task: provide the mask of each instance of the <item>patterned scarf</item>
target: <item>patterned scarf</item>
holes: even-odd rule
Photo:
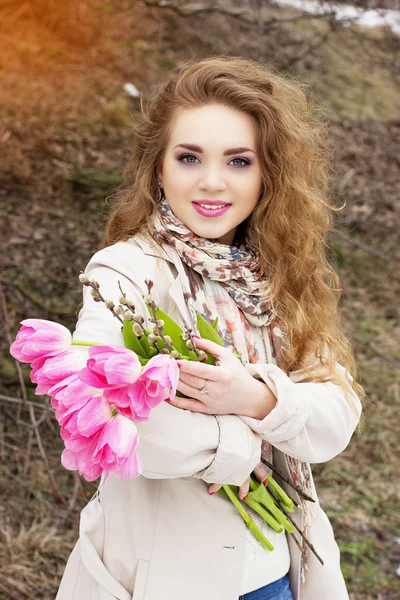
[[[262,271],[257,250],[246,241],[240,248],[197,236],[181,221],[175,216],[164,197],[160,205],[159,213],[155,219],[153,236],[157,242],[173,251],[168,252],[177,270],[192,320],[191,326],[199,336],[196,323],[196,311],[210,323],[218,316],[218,332],[224,341],[225,345],[238,353],[243,364],[260,362],[259,354],[255,346],[253,328],[260,328],[265,346],[268,363],[279,365],[284,348],[285,336],[281,323],[271,309],[271,293],[268,279]],[[305,491],[308,495],[312,495],[312,479],[309,464],[284,454],[288,470],[294,483]],[[270,461],[272,449],[268,442],[262,441],[262,457]],[[302,555],[302,574],[306,566],[306,546],[303,545],[304,551]],[[300,507],[306,512],[306,503],[299,497]]]

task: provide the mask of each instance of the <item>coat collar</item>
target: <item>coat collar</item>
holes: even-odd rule
[[[131,238],[142,250],[144,254],[158,258],[161,258],[169,262],[174,262],[167,251],[167,250],[162,247],[154,241],[149,240],[143,236],[138,235],[133,238]]]

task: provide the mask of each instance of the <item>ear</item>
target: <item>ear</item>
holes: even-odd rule
[[[157,162],[156,166],[156,170],[157,184],[160,183],[162,188],[162,164],[161,160]]]

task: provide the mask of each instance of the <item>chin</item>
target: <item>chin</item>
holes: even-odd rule
[[[198,227],[196,228],[192,228],[192,230],[197,236],[209,239],[215,239],[220,238],[224,236],[229,232],[224,229],[225,230],[217,230],[213,228],[205,228]]]

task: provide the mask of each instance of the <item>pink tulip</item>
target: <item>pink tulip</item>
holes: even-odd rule
[[[150,359],[144,368],[141,375],[137,381],[130,385],[116,389],[104,389],[104,396],[116,407],[118,411],[127,417],[136,421],[143,422],[147,421],[151,410],[161,402],[169,398],[172,399],[175,395],[179,377],[179,370],[176,361],[165,355],[160,354]]]
[[[147,363],[142,372],[141,379],[145,381],[146,393],[148,399],[148,403],[151,408],[159,404],[162,400],[173,399],[176,394],[176,390],[179,379],[179,369],[175,360],[170,358],[166,355],[159,354],[155,356]]]
[[[114,405],[118,412],[130,419],[136,421],[143,422],[147,421],[150,410],[146,400],[145,387],[145,383],[139,379],[139,380],[132,384],[120,388],[112,389],[114,388],[104,390],[104,395],[110,403]]]
[[[97,446],[100,435],[99,433],[98,435],[88,441],[79,452],[74,452],[67,448],[64,450],[61,456],[61,462],[64,467],[69,470],[76,470],[88,481],[93,481],[99,478],[104,470],[99,462],[94,462],[93,458],[93,454]]]
[[[102,431],[107,423],[112,417],[112,407],[104,397],[98,395],[88,398],[83,396],[67,410],[62,413],[59,419],[61,427],[60,433],[65,445],[65,449],[62,454],[61,461],[64,467],[70,470],[77,470],[87,481],[92,481],[98,478],[104,470],[103,466],[99,464],[99,458],[94,457]]]
[[[102,389],[109,388],[119,388],[134,383],[139,377],[141,373],[141,365],[137,356],[134,352],[126,348],[118,346],[96,346],[89,347],[89,358],[86,366],[79,374],[81,380],[91,386]]]
[[[31,381],[37,384],[35,392],[36,395],[48,394],[49,390],[57,384],[77,373],[85,366],[86,358],[82,352],[66,351],[54,356],[37,358],[32,362]]]
[[[94,394],[98,395],[98,390],[87,385],[80,380],[77,373],[74,374],[58,382],[48,390],[48,395],[51,396],[51,404],[54,409],[62,411],[69,407],[77,402],[77,400],[83,396],[89,396]]]
[[[65,441],[79,439],[80,437],[91,438],[101,430],[112,417],[112,408],[109,402],[101,395],[87,397],[83,396],[73,405],[69,409],[56,411],[56,416],[58,421],[61,426],[61,436]]]
[[[135,424],[130,419],[118,414],[110,420],[109,420],[101,432],[96,449],[93,455],[93,459],[95,463],[99,463],[106,473],[113,472],[121,479],[132,478],[140,475],[142,469],[142,465],[137,452],[139,437]]]
[[[39,358],[52,356],[65,351],[71,346],[71,334],[67,328],[55,322],[41,319],[26,319],[21,322],[22,326],[18,332],[15,340],[10,347],[10,354],[19,361],[29,363]]]

